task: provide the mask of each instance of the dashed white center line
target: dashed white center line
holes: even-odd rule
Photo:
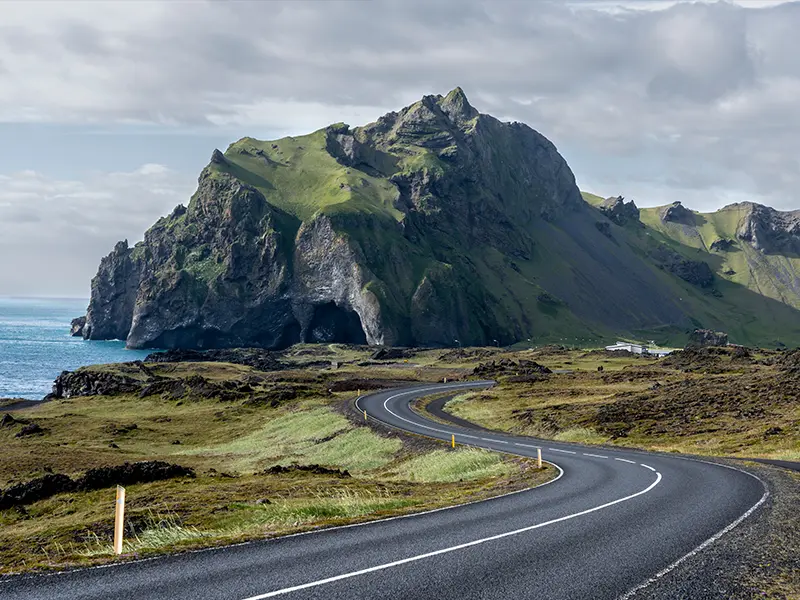
[[[609,457],[605,456],[587,453],[583,453],[584,456],[592,457],[597,458],[606,459]]]
[[[480,438],[481,440],[490,442],[504,444],[508,444],[509,442],[507,441],[499,440],[488,438]]]
[[[540,446],[531,445],[527,444],[519,443],[515,443],[514,445],[523,447],[532,448],[540,448]]]
[[[641,463],[640,464],[640,465],[654,472],[656,472],[656,469],[648,465]]]
[[[636,464],[635,461],[630,460],[622,458],[616,458],[615,456],[614,460],[631,464]]]
[[[548,448],[548,450],[556,452],[558,452],[570,454],[577,454],[577,452],[573,451],[566,450],[554,448]]]

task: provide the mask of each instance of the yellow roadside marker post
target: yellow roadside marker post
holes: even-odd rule
[[[118,555],[122,553],[123,545],[124,519],[125,488],[117,485],[116,492],[115,523],[114,534],[114,553]]]
[[[541,448],[537,448],[537,468],[540,469],[542,468],[542,459]]]
[[[367,418],[367,412],[368,411],[364,410],[364,417],[365,421],[369,420]]]
[[[451,442],[452,448],[455,448],[455,437],[453,433],[452,435]]]

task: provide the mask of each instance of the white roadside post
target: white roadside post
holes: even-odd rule
[[[537,448],[537,468],[540,469],[542,468],[542,457],[541,448]]]
[[[116,492],[115,523],[114,536],[114,553],[118,555],[122,553],[123,545],[124,521],[125,488],[117,485]]]

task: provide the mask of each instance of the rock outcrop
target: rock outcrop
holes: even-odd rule
[[[660,216],[663,222],[672,222],[687,225],[695,225],[695,216],[693,212],[682,205],[680,201],[676,201],[660,210]]]
[[[0,510],[32,503],[62,493],[103,489],[117,485],[130,485],[183,477],[195,478],[195,472],[190,468],[161,461],[143,461],[115,466],[99,467],[88,470],[84,475],[75,480],[64,474],[58,473],[49,473],[24,483],[17,484],[0,493]]]
[[[768,254],[800,255],[800,210],[783,212],[766,206],[752,203],[741,203],[732,207],[744,207],[747,211],[737,230],[737,237],[749,243],[756,249]]]
[[[730,239],[721,238],[716,240],[709,246],[712,251],[723,252],[729,252],[735,248],[736,242]]]
[[[82,337],[86,323],[86,316],[82,316],[71,320],[70,335],[74,337]]]
[[[678,277],[692,284],[702,288],[708,288],[712,287],[715,281],[714,273],[706,262],[687,259],[679,253],[662,244],[654,249],[650,255],[658,266],[672,273]]]
[[[622,196],[608,198],[598,207],[610,220],[618,225],[623,226],[632,222],[638,223],[640,218],[640,211],[633,201],[625,202]]]
[[[695,329],[690,335],[688,343],[685,348],[715,347],[728,345],[728,335],[723,332],[716,332],[712,330],[704,329]]]

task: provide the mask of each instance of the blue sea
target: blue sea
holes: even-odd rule
[[[152,351],[125,350],[124,341],[88,341],[70,336],[70,324],[72,319],[86,313],[87,299],[30,299],[0,298],[0,398],[21,398],[37,400],[51,392],[53,380],[64,370],[72,370],[85,365],[140,360]]]

